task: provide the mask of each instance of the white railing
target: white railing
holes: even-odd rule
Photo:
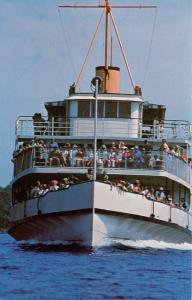
[[[163,125],[150,125],[142,124],[141,120],[137,119],[108,119],[98,118],[97,135],[102,138],[103,137],[136,138],[159,138],[186,139],[191,139],[192,135],[192,124],[186,121],[172,120],[165,121]],[[32,117],[19,117],[16,122],[16,136],[21,138],[26,136],[32,138],[37,135],[56,136],[68,136],[72,137],[93,136],[94,120],[90,118],[71,118],[67,121],[58,121],[54,118],[40,122],[34,122]]]
[[[138,169],[149,170],[160,170],[165,171],[176,176],[181,179],[190,184],[192,183],[191,172],[192,170],[191,165],[186,162],[182,159],[174,156],[165,152],[159,151],[152,151],[150,152],[142,151],[142,155],[140,159],[133,158],[131,161],[130,158],[124,158],[119,162],[117,152],[117,157],[110,158],[110,152],[107,159],[100,158],[100,154],[97,150],[97,167],[99,172],[105,170],[109,173],[116,169],[123,170],[133,169],[138,170]],[[14,176],[15,176],[24,170],[31,167],[48,168],[55,167],[63,169],[64,168],[69,170],[73,168],[77,168],[93,169],[93,154],[89,158],[82,150],[82,156],[80,159],[76,157],[70,160],[70,151],[74,151],[72,149],[68,149],[68,157],[64,157],[62,153],[62,149],[58,148],[55,153],[53,149],[46,148],[46,152],[42,152],[44,151],[38,147],[32,147],[17,153],[14,158]],[[152,159],[156,156],[156,160]],[[150,156],[152,160],[149,159]]]

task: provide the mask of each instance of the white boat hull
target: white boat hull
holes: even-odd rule
[[[161,241],[169,243],[191,243],[192,216],[186,211],[161,203],[148,200],[141,195],[125,192],[118,188],[113,188],[109,185],[97,182],[88,182],[82,184],[74,185],[66,190],[55,192],[51,192],[44,196],[39,198],[28,200],[25,202],[14,205],[11,210],[11,215],[12,221],[9,232],[15,239],[20,240],[53,241],[74,242],[87,247],[94,247],[108,244],[112,240],[120,239],[127,240],[150,240]]]

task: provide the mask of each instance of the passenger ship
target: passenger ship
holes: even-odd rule
[[[152,240],[169,243],[190,243],[192,226],[191,185],[191,122],[180,120],[166,120],[165,115],[166,109],[165,105],[159,105],[143,102],[141,88],[135,85],[132,79],[128,65],[112,12],[113,7],[108,0],[98,6],[103,12],[101,19],[105,17],[106,34],[105,39],[105,64],[97,67],[95,73],[96,77],[92,81],[94,91],[83,93],[77,92],[77,83],[72,85],[69,90],[69,96],[61,101],[55,101],[44,103],[48,115],[42,118],[40,113],[30,117],[20,116],[16,121],[16,146],[13,159],[14,167],[14,177],[12,183],[12,197],[11,218],[9,234],[17,240],[54,241],[61,241],[69,243],[75,243],[91,248],[106,244],[114,240],[125,241],[129,240],[140,241]],[[120,68],[108,64],[108,25],[110,17],[126,62],[134,92],[130,94],[120,93]],[[150,197],[143,193],[129,189],[127,182],[134,184],[139,182],[143,187],[152,188],[155,194],[159,188],[163,188],[169,199],[158,200],[154,195]],[[66,183],[66,177],[69,182],[61,188],[55,191],[51,191],[33,196],[31,191],[37,183],[42,184]],[[160,147],[163,139],[168,144],[170,149],[174,149],[179,146],[185,156],[178,156]],[[139,148],[142,159],[139,164],[135,157],[131,159],[122,155],[124,149],[131,153]],[[102,155],[102,147],[109,149],[105,161]],[[82,160],[77,158],[76,147],[80,148]],[[151,146],[145,150],[146,139]],[[114,156],[108,156],[114,149]],[[154,164],[148,162],[156,159]],[[120,145],[125,145],[122,150]]]

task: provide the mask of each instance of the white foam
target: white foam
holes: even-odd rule
[[[163,241],[149,240],[130,240],[116,239],[111,241],[111,242],[114,246],[116,243],[120,244],[124,246],[136,248],[141,248],[139,249],[145,248],[164,249],[170,249],[187,250],[192,250],[192,244],[188,243],[183,243],[179,244],[175,243],[168,243]]]
[[[188,243],[170,243],[162,241],[152,240],[137,240],[115,239],[106,238],[99,242],[97,240],[97,246],[93,248],[109,247],[118,246],[132,247],[130,248],[141,249],[149,248],[158,249],[167,249],[188,250],[192,250],[192,244]],[[46,241],[40,242],[36,240],[31,240],[27,241],[20,241],[19,244],[25,244],[32,245],[41,244],[49,246],[50,245],[59,245],[66,246],[71,244],[71,242],[63,241],[60,240],[56,241]],[[80,243],[79,244],[80,246],[84,246]]]

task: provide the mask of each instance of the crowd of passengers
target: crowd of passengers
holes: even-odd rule
[[[129,192],[139,194],[146,197],[146,198],[151,200],[160,202],[165,203],[171,206],[178,206],[183,209],[188,209],[188,205],[184,200],[180,201],[179,205],[174,202],[170,191],[166,191],[162,186],[155,188],[153,186],[147,187],[149,186],[143,186],[138,179],[133,183],[123,180],[117,179],[119,180],[111,181],[109,180],[109,176],[106,174],[104,174],[102,180],[105,183],[110,185],[112,190],[113,187],[121,188],[120,189],[125,192]],[[37,198],[45,195],[49,192],[52,192],[67,189],[72,185],[81,182],[81,180],[74,176],[66,177],[60,180],[56,179],[51,180],[50,183],[42,183],[38,180],[35,185],[31,189],[30,194],[30,198]],[[92,181],[92,175],[87,173],[87,179]]]
[[[187,158],[185,150],[180,146],[168,145],[167,141],[163,139],[160,145],[158,155],[153,151],[151,143],[145,140],[142,145],[127,145],[122,141],[117,144],[113,142],[109,145],[102,145],[97,152],[97,163],[102,167],[114,168],[117,167],[140,167],[153,168],[161,166],[162,158],[160,152],[165,152],[171,155],[179,158],[186,162],[187,162]],[[67,143],[63,144],[57,143],[54,139],[46,143],[42,140],[36,137],[31,143],[23,143],[18,150],[13,153],[13,162],[18,155],[31,148],[35,149],[35,160],[36,164],[43,165],[66,167],[71,167],[75,166],[80,167],[93,167],[94,151],[92,145],[79,145]]]

